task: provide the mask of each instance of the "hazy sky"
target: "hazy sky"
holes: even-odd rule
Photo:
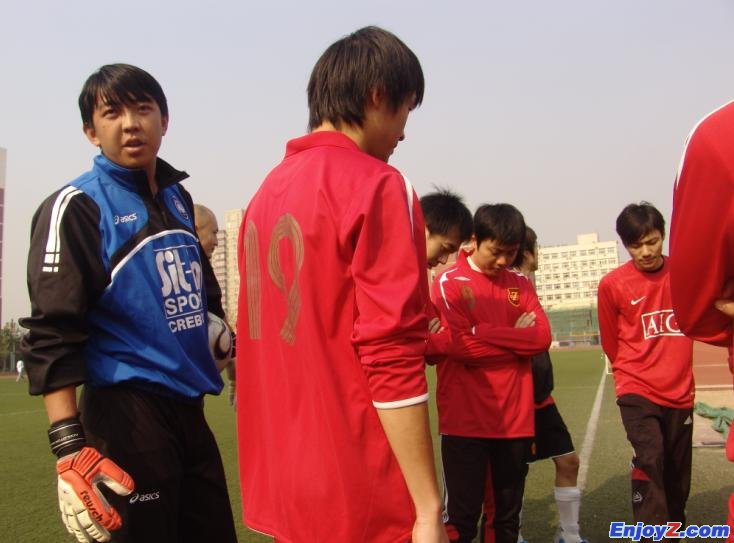
[[[409,117],[405,140],[390,160],[425,194],[433,184],[452,187],[464,195],[471,208],[483,202],[509,201],[521,209],[544,245],[574,242],[577,233],[598,232],[602,239],[615,239],[613,220],[625,204],[643,199],[654,202],[669,219],[674,177],[685,137],[698,119],[734,96],[734,3],[730,0],[622,0],[434,2],[427,1],[327,2],[163,1],[91,2],[87,0],[10,2],[0,7],[0,146],[8,149],[3,280],[3,319],[16,318],[30,311],[24,279],[31,216],[42,199],[89,168],[96,151],[83,136],[76,102],[83,80],[102,63],[127,62],[141,66],[157,77],[168,97],[171,121],[160,155],[192,176],[185,184],[196,200],[213,208],[221,220],[224,209],[244,207],[266,173],[281,159],[286,140],[304,134],[307,121],[305,88],[313,63],[331,42],[360,27],[374,23],[395,32],[417,53],[427,81],[423,105]]]

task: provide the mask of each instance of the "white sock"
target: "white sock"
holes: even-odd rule
[[[517,543],[522,543],[524,540],[521,533],[522,517],[522,513],[524,506],[524,499],[523,502],[523,507],[521,507],[521,510],[519,514],[519,524],[520,526],[518,530],[518,538]]]
[[[580,539],[579,526],[579,514],[581,493],[577,486],[572,487],[554,487],[554,494],[559,512],[561,530],[568,536],[572,536],[571,541]]]

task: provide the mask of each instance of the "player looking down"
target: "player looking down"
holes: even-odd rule
[[[473,230],[472,217],[471,213],[459,196],[452,192],[444,189],[421,196],[420,201],[425,223],[427,263],[429,268],[433,268],[440,264],[446,264],[450,255],[457,252],[461,244],[470,240]]]
[[[424,356],[428,328],[425,310],[427,299],[425,228],[418,198],[399,171],[386,163],[404,136],[409,112],[422,102],[424,89],[423,71],[415,54],[391,32],[368,26],[332,44],[317,61],[308,84],[309,134],[288,142],[284,160],[272,170],[248,205],[240,229],[239,256],[241,282],[238,318],[237,389],[239,453],[245,524],[285,542],[437,543],[445,541],[428,419]]]
[[[631,498],[634,520],[647,524],[662,524],[672,521],[685,523],[685,505],[689,494],[691,475],[694,385],[692,369],[692,341],[680,331],[672,306],[668,258],[661,252],[665,235],[665,222],[660,212],[648,202],[627,205],[616,219],[616,230],[632,260],[605,275],[598,285],[598,312],[602,347],[611,362],[618,405],[628,439],[633,449],[631,476]]]
[[[452,336],[450,356],[437,365],[437,399],[447,506],[445,515],[446,527],[451,541],[470,543],[475,537],[485,495],[485,482],[491,478],[495,514],[490,524],[498,543],[516,543],[527,467],[534,430],[533,388],[530,357],[546,350],[551,340],[549,325],[533,287],[526,277],[509,269],[525,237],[525,224],[521,213],[508,203],[480,206],[474,214],[474,232],[470,251],[460,251],[457,263],[438,277],[432,284],[431,296]]]

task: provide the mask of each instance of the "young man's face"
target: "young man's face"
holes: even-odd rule
[[[373,99],[371,105],[366,109],[366,113],[362,128],[363,132],[362,150],[380,160],[387,162],[400,141],[405,140],[404,130],[409,114],[415,106],[416,99],[414,95],[407,99],[394,111],[386,99]]]
[[[476,266],[487,276],[494,277],[514,262],[519,248],[519,244],[511,245],[504,245],[497,241],[490,239],[486,239],[477,244],[475,238],[472,242],[472,246],[474,250],[470,257]]]
[[[84,132],[92,144],[101,148],[104,155],[113,162],[125,168],[146,170],[150,176],[155,170],[155,163],[162,139],[167,130],[168,118],[163,116],[157,103],[153,99],[115,106],[104,103],[99,98],[93,113],[91,126],[84,127]]]
[[[633,261],[634,264],[637,269],[644,272],[650,272],[655,271],[662,267],[663,263],[662,251],[664,236],[659,230],[655,229],[641,237],[638,241],[625,247]]]
[[[432,268],[440,264],[445,264],[451,254],[457,252],[461,243],[459,231],[458,227],[454,227],[446,234],[432,234],[426,227],[426,243],[428,267]]]

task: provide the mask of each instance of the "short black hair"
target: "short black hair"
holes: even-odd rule
[[[525,236],[518,250],[517,256],[511,267],[518,268],[522,266],[525,260],[525,252],[535,253],[537,243],[537,236],[535,232],[531,227],[526,225],[525,230]]]
[[[338,129],[342,124],[362,126],[367,100],[374,89],[383,94],[395,112],[403,102],[414,94],[416,98],[415,107],[421,104],[424,92],[424,77],[418,58],[400,39],[386,30],[373,26],[367,26],[335,42],[321,56],[314,67],[308,85],[309,129],[313,130],[328,120]]]
[[[664,238],[665,234],[665,221],[659,210],[654,207],[650,202],[642,201],[638,204],[633,203],[626,206],[619,215],[616,220],[616,231],[620,237],[624,245],[628,246],[637,242],[643,237],[655,230],[659,231]]]
[[[464,203],[461,197],[449,190],[440,188],[435,192],[422,196],[420,202],[426,226],[430,234],[434,234],[446,236],[455,228],[459,230],[460,241],[464,242],[470,240],[473,230],[473,223],[471,213]]]
[[[503,203],[496,204],[484,204],[477,209],[474,215],[474,233],[477,245],[486,239],[493,240],[504,246],[520,245],[524,241],[526,228],[523,216],[520,211],[511,204]]]
[[[99,101],[113,106],[130,105],[140,101],[153,100],[157,103],[163,117],[168,117],[168,110],[166,97],[160,85],[149,73],[142,69],[128,64],[117,63],[102,66],[87,79],[79,96],[78,102],[84,127],[91,127],[94,110]]]

